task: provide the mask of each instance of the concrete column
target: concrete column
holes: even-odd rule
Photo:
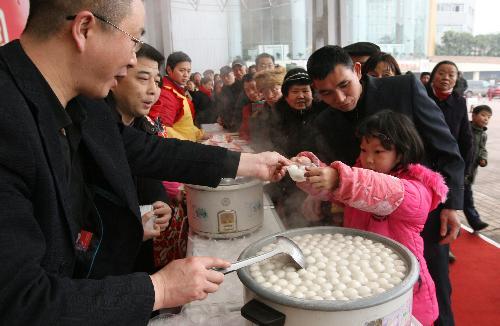
[[[472,79],[475,80],[479,80],[480,78],[480,73],[479,71],[475,71],[474,70]]]
[[[226,8],[226,12],[228,20],[228,27],[229,49],[229,60],[227,61],[231,61],[238,56],[242,57],[242,44],[241,9],[241,5],[239,0],[231,0],[231,6],[227,5]]]
[[[292,30],[291,34],[292,38],[292,59],[302,59],[306,58],[306,49],[307,45],[306,38],[307,33],[306,16],[306,0],[297,0],[291,2],[291,20],[292,24],[291,28]],[[301,56],[298,56],[300,52]]]

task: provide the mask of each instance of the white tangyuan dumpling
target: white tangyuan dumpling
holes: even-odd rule
[[[369,287],[365,286],[360,286],[360,287],[356,289],[361,297],[365,297],[371,295],[371,291]]]
[[[355,289],[351,288],[347,288],[344,292],[344,294],[347,298],[352,299],[356,299],[358,296],[358,291]]]
[[[305,298],[305,296],[303,292],[294,292],[293,295],[295,297],[301,299]]]
[[[288,281],[285,279],[282,278],[280,279],[275,283],[278,285],[282,287],[282,288],[286,288],[288,284]]]
[[[305,168],[305,166],[299,166],[292,164],[294,165],[289,165],[287,168],[287,170],[289,174],[291,179],[296,182],[302,182],[306,181],[306,177],[304,175],[306,171]]]
[[[279,280],[278,276],[274,274],[273,274],[269,276],[268,279],[269,282],[274,284],[275,283]]]

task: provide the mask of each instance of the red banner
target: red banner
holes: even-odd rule
[[[12,40],[19,38],[25,26],[28,15],[29,9],[29,0],[5,0],[0,5],[0,46],[5,44]]]

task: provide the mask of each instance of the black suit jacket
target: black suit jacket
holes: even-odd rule
[[[168,180],[216,186],[222,177],[234,177],[240,157],[223,149],[175,140],[165,140],[128,127],[119,127],[103,101],[93,101],[80,97],[73,99],[73,104],[83,106],[88,116],[82,126],[82,143],[91,159],[85,169],[92,174],[102,196],[98,196],[95,203],[102,217],[105,231],[101,250],[97,254],[91,279],[74,279],[75,255],[75,240],[80,228],[69,214],[69,189],[64,177],[64,158],[54,117],[50,111],[60,105],[46,82],[22,49],[17,40],[0,48],[0,202],[2,206],[0,213],[0,260],[2,264],[0,271],[0,325],[28,324],[39,325],[144,325],[149,318],[154,300],[154,291],[149,276],[144,273],[129,274],[142,239],[142,231],[136,193],[131,174]]]
[[[442,112],[434,101],[430,99],[421,83],[412,75],[404,75],[386,78],[374,78],[368,75],[362,80],[363,86],[363,93],[355,110],[343,113],[332,108],[321,113],[316,119],[316,123],[323,145],[320,156],[329,160],[341,160],[352,165],[359,154],[359,142],[354,135],[357,125],[363,118],[387,109],[403,113],[412,119],[424,142],[426,150],[426,164],[443,175],[449,188],[448,197],[444,207],[462,210],[463,200],[464,162],[461,156],[455,139],[451,134]]]

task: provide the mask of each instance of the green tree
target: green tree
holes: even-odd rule
[[[473,36],[471,33],[448,31],[443,34],[441,45],[437,45],[436,54],[441,55],[475,56],[500,56],[500,34],[490,34]]]

